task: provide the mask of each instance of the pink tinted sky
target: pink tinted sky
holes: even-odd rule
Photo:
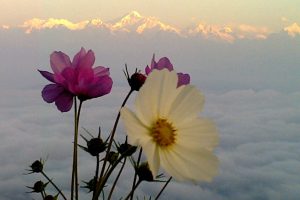
[[[99,18],[105,20],[112,20],[121,16],[135,9],[143,15],[151,16],[155,16],[166,22],[179,26],[188,26],[193,23],[203,21],[207,23],[220,24],[236,23],[240,24],[244,23],[256,26],[266,26],[272,30],[276,31],[289,24],[297,22],[299,25],[300,19],[300,11],[299,13],[300,4],[300,0],[290,0],[286,1],[280,0],[266,0],[264,1],[258,0],[190,0],[186,1],[182,0],[115,0],[106,1],[102,0],[50,0],[0,0],[1,7],[0,10],[0,25],[7,25],[12,26],[21,24],[26,20],[33,18],[64,18],[73,21],[77,21],[95,18]]]

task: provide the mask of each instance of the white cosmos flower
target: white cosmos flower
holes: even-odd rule
[[[205,181],[211,181],[218,171],[218,160],[213,151],[219,140],[216,128],[212,121],[198,116],[198,114],[202,109],[204,102],[204,97],[193,85],[184,85],[177,88],[178,77],[175,71],[163,70],[154,70],[149,76],[137,95],[135,103],[135,113],[125,107],[121,109],[121,116],[124,122],[130,144],[140,145],[147,158],[150,169],[154,177],[158,174],[160,166],[169,174],[178,180]]]

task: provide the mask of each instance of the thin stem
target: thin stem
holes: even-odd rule
[[[72,177],[71,196],[71,200],[73,199],[74,187],[75,189],[75,199],[77,200],[79,199],[78,194],[78,185],[79,187],[78,180],[78,153],[77,149],[78,145],[78,131],[80,115],[81,110],[83,101],[80,101],[79,107],[77,112],[77,107],[76,96],[75,98],[75,114],[74,121],[75,119],[74,133],[74,137],[73,156],[73,162],[72,173]]]
[[[115,168],[125,156],[123,155],[126,155],[127,151],[130,151],[128,150],[126,151],[122,154],[121,155],[119,159],[118,157],[118,160],[113,163],[109,169],[105,174],[99,181],[99,183],[97,183],[96,194],[97,195],[95,195],[93,200],[99,199],[98,198],[106,182]]]
[[[73,153],[73,162],[72,171],[71,188],[71,200],[73,200],[74,191],[75,169],[75,151],[76,147],[75,142],[76,128],[77,112],[77,100],[75,96],[74,99],[74,136]]]
[[[140,179],[134,187],[132,191],[131,189],[131,191],[124,200],[128,200],[132,194],[137,188],[142,181]]]
[[[99,153],[96,157],[96,163],[97,161],[96,166],[95,176],[94,179],[95,183],[93,193],[93,197],[94,199],[96,188],[96,183],[98,179],[99,175],[99,161],[100,163],[99,158]]]
[[[100,175],[99,183],[99,185],[97,180],[96,194],[94,199],[93,197],[93,200],[99,199],[98,198],[100,194],[101,189],[100,185],[104,185],[100,183],[103,180],[101,180],[104,175],[104,173],[108,159],[108,155],[111,149],[114,137],[117,127],[120,117],[120,109],[119,111],[116,119],[111,133],[110,138],[107,149],[106,154],[103,165],[101,171]],[[124,106],[132,93],[134,90],[131,89],[125,98],[121,106],[121,108],[124,107]]]
[[[171,180],[172,179],[172,175],[165,184],[156,197],[155,200],[159,200],[158,199],[165,189]]]
[[[40,192],[43,200],[45,197],[44,192],[44,190]]]
[[[140,149],[137,162],[135,167],[138,167],[139,165],[142,153],[142,148],[140,148]],[[133,180],[132,190],[133,190],[136,183],[137,175],[137,171],[135,168],[134,182]],[[130,199],[132,200],[134,195],[134,191],[132,191],[132,194]]]
[[[108,200],[110,200],[115,187],[118,180],[121,174],[126,163],[127,157],[125,157],[122,165],[116,178],[113,184],[108,197]]]
[[[62,192],[50,178],[42,171],[41,174],[42,172],[42,174],[54,187],[61,195],[63,198],[63,199],[67,200],[67,199],[63,193]]]

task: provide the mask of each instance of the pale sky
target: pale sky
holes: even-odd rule
[[[111,0],[109,1],[97,0],[9,0],[0,0],[0,25],[18,25],[27,20],[35,17],[40,18],[64,18],[74,22],[88,19],[99,18],[105,21],[118,18],[133,10],[139,11],[142,15],[159,17],[162,21],[179,26],[188,26],[193,23],[201,21],[203,22],[217,24],[242,23],[260,26],[266,26],[274,30],[281,29],[283,25],[290,24],[296,22],[300,23],[300,0],[243,0],[151,0]]]

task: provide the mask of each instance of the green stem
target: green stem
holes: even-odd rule
[[[94,179],[95,183],[93,193],[93,198],[91,199],[94,199],[96,188],[96,183],[98,179],[99,173],[99,161],[100,163],[99,158],[99,153],[96,157],[96,163],[97,161],[96,166],[95,176]]]
[[[108,197],[108,200],[110,200],[115,187],[118,180],[121,174],[126,163],[127,158],[125,156],[125,158],[122,165],[116,178],[113,184]]]
[[[140,179],[131,191],[124,200],[128,200],[131,196],[133,193],[137,188],[142,181]]]
[[[56,185],[44,172],[43,170],[42,172],[41,172],[44,177],[53,185],[56,190],[60,193],[63,198],[63,199],[67,200],[67,199],[60,189],[56,186]]]
[[[116,119],[111,133],[110,138],[107,149],[106,154],[103,165],[101,171],[99,181],[97,181],[96,191],[95,194],[96,194],[94,198],[92,199],[94,200],[98,199],[98,198],[100,194],[100,192],[102,189],[103,188],[99,186],[104,184],[101,183],[104,175],[104,173],[108,159],[108,155],[111,149],[114,137],[117,127],[120,117],[120,111],[119,111]],[[125,98],[121,106],[121,108],[124,107],[124,106],[132,93],[135,90],[130,90],[126,97]]]
[[[115,163],[113,163],[109,169],[102,178],[102,180],[101,178],[97,184],[96,193],[96,195],[95,195],[93,200],[99,199],[98,198],[99,196],[108,179],[115,168],[121,161],[121,160],[126,157],[123,155],[126,155],[127,151],[130,151],[128,150],[126,151],[122,154],[121,155]]]
[[[171,181],[172,177],[172,175],[168,180],[160,191],[158,195],[156,196],[155,200],[159,200],[158,199],[169,183]]]
[[[44,192],[44,190],[40,192],[43,200],[45,197]]]
[[[78,192],[78,185],[79,187],[78,180],[78,153],[77,149],[78,145],[78,131],[80,115],[81,110],[83,101],[80,101],[79,107],[77,112],[77,108],[76,97],[75,98],[75,122],[74,137],[73,156],[73,162],[72,175],[72,179],[71,196],[71,200],[73,199],[74,187],[75,189],[75,200],[77,200],[79,199]]]
[[[71,200],[73,200],[74,191],[74,187],[75,173],[75,147],[76,149],[75,143],[76,127],[77,111],[77,100],[75,96],[74,98],[74,136],[73,153],[73,161],[72,170],[71,187]]]
[[[132,187],[132,190],[133,190],[136,183],[137,175],[137,171],[136,167],[140,166],[139,165],[142,153],[142,148],[140,148],[140,149],[137,162],[135,168],[135,172],[134,179]],[[130,199],[132,200],[134,195],[134,191],[132,191],[131,197]]]

